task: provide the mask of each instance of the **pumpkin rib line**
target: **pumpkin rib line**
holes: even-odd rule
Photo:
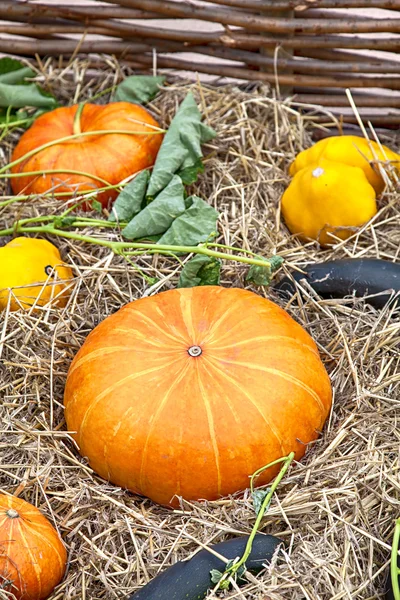
[[[126,308],[140,317],[143,322],[149,324],[166,337],[177,343],[181,341],[186,344],[187,340],[186,341],[182,336],[179,340],[178,337],[168,333],[156,324],[156,322],[146,315],[138,310],[133,308],[134,309]],[[169,323],[165,319],[164,324],[166,325]]]
[[[249,363],[243,363],[234,361],[230,361],[221,358],[220,361],[224,363],[247,368],[260,371],[274,375],[282,378],[300,387],[310,395],[314,399],[320,410],[323,416],[326,411],[323,404],[321,400],[315,391],[309,386],[297,378],[278,369],[274,369],[269,367],[263,367],[259,366]]]
[[[195,329],[193,321],[193,304],[192,300],[193,296],[193,291],[189,288],[188,294],[181,294],[179,300],[179,306],[181,313],[183,322],[187,332],[189,339],[191,339],[191,343],[195,343],[198,334]]]
[[[166,393],[163,398],[157,409],[149,428],[143,448],[140,472],[139,473],[139,485],[142,491],[143,489],[143,472],[146,460],[146,456],[150,437],[152,434],[157,421],[166,405],[174,388],[180,383],[186,374],[189,369],[190,363],[189,359],[186,364],[182,370],[179,376],[175,379]]]
[[[111,476],[109,467],[108,454],[108,450],[109,444],[113,442],[119,431],[128,414],[133,410],[134,410],[134,407],[130,406],[124,413],[121,418],[118,424],[118,426],[114,427],[113,434],[110,441],[104,443],[104,447],[103,454],[106,465],[107,472],[108,476],[108,478],[111,482]]]
[[[241,424],[241,422],[240,418],[235,410],[230,403],[228,397],[224,395],[224,400],[237,424]],[[206,356],[204,356],[204,360],[208,365],[219,373],[220,372]],[[245,459],[248,466],[250,461],[249,456],[250,452],[248,450],[246,453],[246,457]],[[253,471],[249,467],[248,471],[249,473]],[[214,380],[214,384],[215,386],[215,382]]]
[[[271,423],[267,416],[263,412],[256,401],[239,382],[235,378],[228,375],[212,362],[208,359],[208,363],[221,375],[227,380],[233,384],[239,391],[242,394],[247,398],[256,409],[275,437],[280,447],[282,453],[282,457],[286,455],[282,442],[275,427]]]
[[[0,517],[0,529],[4,526],[7,521],[9,517],[8,518],[5,512],[3,515],[3,517]]]
[[[12,532],[14,527],[14,523],[15,519],[11,519],[10,522],[9,526],[9,530],[7,534],[9,536],[6,553],[5,555],[7,560],[9,560],[13,565],[13,562],[10,557],[11,557],[11,547],[13,540],[12,536]],[[17,570],[18,574],[19,574],[18,568]],[[20,580],[20,575],[19,578]]]
[[[12,533],[13,528],[15,519],[11,519],[8,533],[9,537],[6,551],[4,555],[0,553],[0,559],[4,559],[11,564],[12,567],[16,570],[18,577],[20,587],[24,583],[18,568],[14,561],[12,560],[10,551],[12,542],[13,542]],[[16,583],[12,581],[12,586],[17,589]],[[11,508],[11,506],[8,507]]]
[[[197,375],[199,386],[206,411],[207,419],[211,441],[214,451],[215,462],[217,471],[217,492],[218,496],[222,496],[221,491],[222,486],[220,465],[220,461],[219,450],[215,432],[214,421],[211,408],[207,396],[206,391],[201,378],[199,369],[197,369]]]
[[[40,576],[42,572],[42,570],[35,558],[25,536],[24,535],[22,525],[19,518],[17,520],[17,526],[19,527],[19,531],[31,559],[31,563],[38,583],[39,591],[38,597],[40,597],[42,589],[42,585]],[[39,574],[38,572],[39,569]]]
[[[84,142],[79,144],[80,149],[84,153],[85,161],[89,163],[92,168],[88,171],[96,177],[99,177],[98,172],[97,163],[93,159],[91,149],[88,144]],[[92,185],[94,190],[99,187],[100,187],[99,182],[93,179],[89,179],[91,180],[87,182],[82,182],[83,184]],[[111,186],[113,182],[108,179],[105,179]]]
[[[318,351],[311,346],[306,344],[295,338],[289,336],[281,335],[273,335],[269,336],[259,336],[251,338],[232,344],[226,346],[214,347],[211,349],[214,351],[224,350],[232,348],[236,348],[238,346],[257,341],[267,341],[288,340],[295,343],[304,348],[312,352],[315,356],[319,357]]]
[[[222,325],[226,318],[236,311],[238,305],[242,304],[242,299],[236,302],[215,321],[212,325],[209,331],[207,336],[204,338],[203,343],[212,344],[211,340],[215,337],[215,334],[219,327]],[[231,328],[228,333],[229,334],[233,328]],[[240,325],[241,323],[236,324]]]
[[[142,349],[141,348],[139,352],[137,347],[124,346],[116,347],[106,347],[95,350],[79,359],[76,363],[71,365],[69,375],[72,375],[76,369],[83,366],[86,362],[100,358],[104,355],[111,354],[115,352],[124,351],[129,351],[134,352],[145,353],[160,354],[160,348],[154,350]],[[163,350],[163,357],[166,354],[176,354],[177,350]]]
[[[32,534],[36,536],[41,540],[42,540],[48,544],[54,551],[57,556],[60,566],[60,572],[62,572],[65,564],[61,557],[61,555],[55,544],[54,544],[45,536],[35,529],[35,528],[37,524],[35,523],[34,525],[25,521],[24,522],[24,526],[28,528]]]
[[[171,366],[176,361],[172,361],[163,365],[158,365],[149,369],[142,371],[138,373],[133,373],[127,376],[116,382],[98,395],[99,396],[95,397],[88,407],[82,419],[81,424],[79,428],[78,434],[79,438],[79,446],[81,445],[80,441],[82,437],[83,431],[86,425],[88,416],[91,411],[97,406],[99,402],[108,396],[108,394],[113,392],[120,386],[127,382],[149,374],[164,368]]]
[[[134,334],[134,338],[133,341],[137,342],[138,340],[141,341],[146,342],[149,346],[154,346],[156,350],[155,351],[159,350],[159,344],[156,343],[149,339],[149,337],[144,334],[142,334],[138,335],[139,332],[137,330],[121,328],[117,327],[112,331],[127,334]]]
[[[72,375],[73,372],[87,362],[92,359],[93,360],[104,355],[111,354],[115,352],[131,350],[131,348],[124,346],[112,346],[108,347],[105,347],[97,349],[84,356],[73,364],[70,368],[69,375]]]

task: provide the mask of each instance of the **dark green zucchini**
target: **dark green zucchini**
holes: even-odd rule
[[[378,259],[345,259],[310,265],[303,269],[305,274],[297,272],[292,273],[293,279],[298,282],[305,278],[308,283],[322,298],[341,298],[353,295],[357,297],[372,296],[367,298],[366,302],[377,308],[383,308],[391,297],[391,292],[400,292],[400,264]],[[282,297],[289,297],[295,293],[296,287],[292,279],[286,277],[272,287]],[[396,297],[396,302],[400,305],[400,296],[399,293]]]
[[[223,573],[225,569],[225,563],[206,550],[202,550],[191,559],[187,561],[177,563],[163,572],[130,597],[129,600],[201,600],[205,598],[208,591],[216,585],[211,582],[210,570],[216,569]],[[251,553],[246,563],[247,570],[256,573],[262,570],[265,563],[270,562],[278,546],[284,543],[279,539],[270,535],[257,534],[254,539]],[[243,555],[248,540],[248,536],[236,538],[211,546],[214,551],[230,560]],[[239,584],[244,582],[238,581]]]

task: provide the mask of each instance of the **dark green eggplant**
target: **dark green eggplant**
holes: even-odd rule
[[[378,259],[345,259],[309,265],[303,269],[306,273],[293,272],[292,277],[298,283],[304,278],[312,288],[323,298],[341,298],[353,295],[360,298],[365,296],[375,295],[367,298],[366,302],[377,308],[383,308],[391,297],[391,291],[400,292],[400,264]],[[272,287],[282,298],[287,298],[294,294],[296,290],[295,283],[288,277],[286,277]],[[396,303],[400,305],[400,296],[399,293],[396,297]]]
[[[223,573],[226,564],[207,550],[202,550],[191,559],[184,562],[179,562],[167,569],[131,596],[127,600],[201,600],[205,598],[208,591],[216,585],[211,582],[210,570],[216,569]],[[246,562],[247,569],[253,573],[261,571],[266,563],[270,562],[278,546],[283,544],[282,540],[270,535],[257,534],[254,539],[251,553]],[[214,551],[230,560],[243,555],[249,537],[236,538],[211,546]],[[244,582],[239,580],[239,584]]]

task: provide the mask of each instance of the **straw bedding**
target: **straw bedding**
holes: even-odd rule
[[[249,494],[201,504],[182,504],[181,509],[172,511],[135,496],[98,478],[81,458],[65,428],[62,403],[66,374],[73,356],[93,327],[128,301],[175,286],[181,266],[171,258],[138,257],[137,266],[157,283],[147,283],[136,268],[103,248],[53,238],[75,273],[73,297],[65,311],[43,309],[37,313],[19,312],[0,315],[0,490],[15,493],[40,507],[61,532],[70,554],[66,578],[51,599],[109,600],[123,598],[177,560],[190,557],[202,544],[206,545],[251,531],[255,516]],[[361,301],[319,300],[309,289],[304,300],[294,298],[286,308],[315,338],[334,386],[334,405],[323,434],[300,464],[294,464],[281,485],[263,522],[261,531],[281,536],[289,545],[272,565],[240,591],[225,592],[222,597],[253,600],[304,599],[310,600],[377,599],[384,591],[394,520],[399,514],[400,495],[398,418],[400,405],[400,316],[389,309],[378,311]],[[182,98],[192,88],[209,124],[218,131],[218,137],[205,147],[206,168],[194,190],[220,210],[220,242],[252,250],[266,256],[277,253],[286,259],[285,269],[324,259],[361,256],[394,259],[400,253],[400,205],[395,191],[386,194],[375,222],[351,239],[323,252],[314,244],[303,245],[291,237],[279,218],[279,198],[288,180],[287,167],[296,152],[310,143],[312,133],[322,131],[326,125],[314,123],[312,114],[299,118],[289,103],[277,102],[265,86],[247,90],[232,86],[219,87],[174,81],[166,86],[149,108],[164,126],[168,124]],[[120,67],[110,58],[98,58],[94,64],[77,59],[65,67],[52,60],[38,65],[38,78],[65,103],[86,99],[115,84],[121,77]],[[59,212],[61,202],[39,197],[33,201],[0,209],[0,229],[10,225],[18,217]],[[245,266],[227,260],[223,267],[221,285],[248,287]],[[18,135],[13,133],[3,141],[1,163],[6,164]],[[400,140],[379,135],[382,142],[395,147]],[[253,288],[257,293],[274,298],[267,288]],[[325,113],[325,124],[332,123],[332,117]],[[117,233],[103,233],[114,240]]]

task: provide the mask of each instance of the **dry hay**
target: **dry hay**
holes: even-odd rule
[[[79,455],[65,429],[62,404],[64,385],[69,363],[91,329],[129,300],[175,286],[180,266],[172,259],[156,257],[136,259],[141,271],[160,280],[150,288],[136,269],[107,249],[58,239],[57,244],[75,272],[74,292],[67,309],[2,314],[0,330],[0,393],[1,399],[0,490],[16,494],[40,507],[60,530],[69,552],[68,574],[51,599],[107,600],[124,598],[175,561],[189,557],[200,547],[251,531],[255,516],[249,494],[171,511],[110,485],[96,476]],[[246,588],[221,595],[228,598],[332,600],[379,597],[384,588],[394,521],[399,512],[399,434],[396,421],[400,395],[400,323],[390,310],[377,311],[361,301],[321,301],[309,290],[306,300],[289,303],[288,311],[315,337],[334,386],[334,407],[321,439],[317,441],[300,464],[293,465],[280,487],[262,524],[262,531],[278,535],[288,543],[288,549],[256,579],[252,577]],[[168,124],[179,102],[191,88],[202,106],[208,122],[220,135],[206,147],[206,170],[194,189],[220,210],[220,242],[249,249],[267,256],[277,253],[285,257],[287,265],[299,267],[314,260],[361,256],[393,259],[400,252],[400,218],[398,196],[388,193],[377,218],[358,235],[328,251],[320,251],[316,244],[302,245],[290,236],[279,217],[279,198],[288,180],[287,167],[295,152],[310,143],[310,134],[325,126],[313,124],[312,115],[300,119],[289,105],[274,100],[266,87],[242,89],[175,82],[168,85],[149,107],[164,126]],[[121,75],[112,59],[97,59],[96,69],[89,70],[88,61],[76,60],[63,69],[52,61],[39,68],[40,78],[65,103],[88,98],[115,83]],[[59,203],[39,198],[26,205],[15,204],[0,211],[1,230],[22,215],[46,214],[59,209]],[[245,265],[226,261],[221,284],[248,288]],[[19,136],[12,134],[3,145],[3,165],[9,158],[10,147]],[[253,288],[257,293],[272,297],[269,289]],[[394,144],[395,140],[382,136],[380,141]],[[333,118],[326,114],[327,125]]]

